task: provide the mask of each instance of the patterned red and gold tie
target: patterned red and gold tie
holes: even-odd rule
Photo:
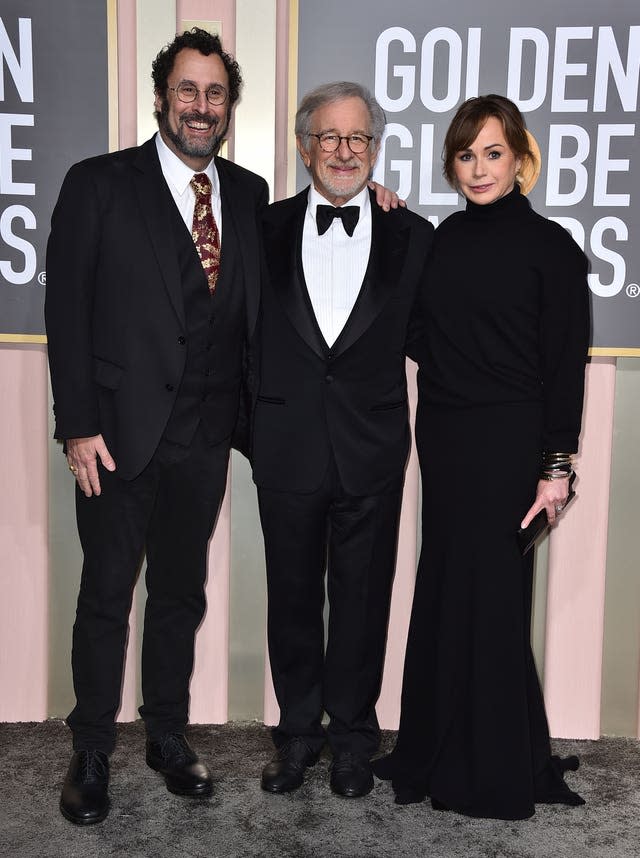
[[[208,281],[209,290],[212,294],[215,289],[220,266],[220,238],[218,228],[213,215],[211,200],[211,182],[208,176],[202,172],[193,176],[190,183],[195,193],[195,203],[192,227],[192,236]]]

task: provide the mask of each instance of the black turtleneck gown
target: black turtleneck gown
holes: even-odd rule
[[[521,557],[514,534],[535,496],[542,450],[574,452],[579,437],[589,328],[587,259],[564,228],[536,214],[517,188],[491,205],[473,205],[447,218],[437,230],[416,315],[420,332],[411,353],[419,363],[416,437],[423,487],[422,545],[405,661],[400,730],[395,751],[375,764],[376,774],[391,779],[399,800],[428,796],[449,808],[474,816],[514,819],[530,817],[553,779],[547,720],[530,644],[532,553]]]

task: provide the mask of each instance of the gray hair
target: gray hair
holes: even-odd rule
[[[370,126],[369,131],[376,145],[380,142],[385,126],[386,121],[384,112],[369,90],[357,83],[344,81],[340,81],[319,86],[304,96],[296,113],[295,134],[301,138],[304,146],[308,147],[311,130],[312,115],[317,109],[331,103],[354,97],[360,98],[364,102],[370,117]]]

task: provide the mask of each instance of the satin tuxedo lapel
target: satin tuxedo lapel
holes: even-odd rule
[[[278,223],[265,222],[263,232],[270,277],[273,289],[293,326],[313,351],[321,357],[325,356],[327,345],[318,326],[304,280],[301,257],[303,228],[308,198],[308,188],[290,200],[286,212]]]
[[[342,353],[357,341],[373,322],[395,291],[402,276],[410,234],[409,228],[398,228],[392,225],[388,215],[377,205],[374,194],[370,191],[372,223],[371,251],[367,268],[361,289],[352,311],[333,348],[334,356]]]
[[[140,152],[134,163],[134,184],[140,205],[142,218],[147,227],[150,243],[157,259],[159,270],[170,298],[173,307],[182,325],[186,324],[178,259],[172,232],[170,218],[170,206],[174,204],[162,173],[154,138],[141,146]]]
[[[234,256],[234,264],[242,264],[246,295],[247,329],[250,337],[255,327],[259,304],[259,289],[253,284],[259,284],[259,248],[256,240],[252,244],[245,245],[249,237],[257,235],[257,218],[255,201],[248,196],[229,169],[226,161],[216,157],[215,162],[219,177],[223,210],[223,234],[221,263],[223,271],[225,267],[225,239],[226,218],[231,217],[235,234],[244,246],[244,252]],[[251,230],[246,228],[251,223]],[[230,264],[228,257],[226,263]]]
[[[326,355],[327,347],[316,320],[306,286],[302,266],[302,234],[308,199],[308,188],[290,200],[290,205],[277,224],[266,223],[264,232],[269,268],[273,286],[286,313],[298,333],[321,358]],[[331,350],[335,357],[352,346],[374,321],[396,289],[402,275],[410,234],[409,228],[392,225],[386,213],[382,211],[371,193],[372,235],[370,256],[362,286],[352,312]]]

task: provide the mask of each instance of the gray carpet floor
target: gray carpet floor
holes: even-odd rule
[[[82,828],[66,822],[58,811],[59,790],[70,757],[69,732],[62,722],[52,721],[40,724],[0,724],[0,855],[15,858],[100,858],[111,856],[175,858],[352,858],[418,858],[637,858],[640,854],[640,742],[629,739],[604,739],[597,742],[555,741],[554,747],[560,754],[578,753],[582,768],[568,780],[588,800],[585,807],[541,806],[531,820],[520,822],[469,819],[456,814],[433,812],[427,803],[402,807],[394,804],[390,784],[377,781],[373,792],[364,799],[346,800],[333,795],[328,788],[328,757],[322,757],[300,790],[285,796],[273,796],[260,791],[259,772],[272,753],[268,729],[256,723],[193,727],[189,739],[214,773],[215,791],[212,799],[185,799],[168,794],[161,778],[144,764],[144,733],[140,723],[123,725],[112,761],[111,812],[104,824]],[[394,738],[388,733],[383,740],[387,748]]]

